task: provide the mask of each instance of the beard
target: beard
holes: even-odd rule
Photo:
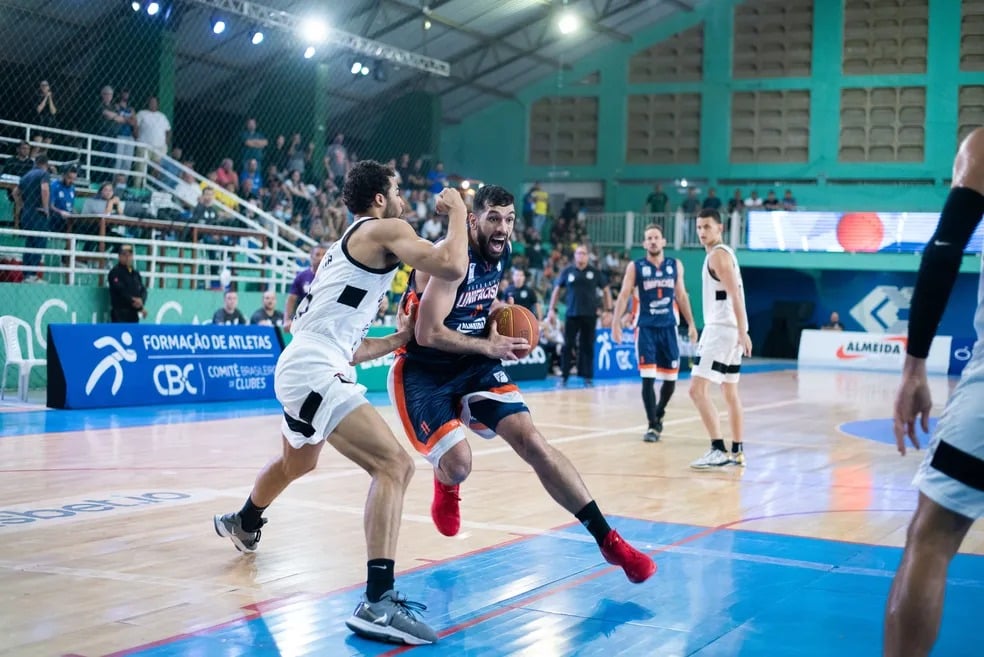
[[[401,218],[406,214],[406,206],[403,201],[402,197],[394,201],[388,199],[387,205],[385,209],[384,217]]]
[[[492,236],[486,235],[479,233],[476,236],[476,242],[480,253],[483,259],[490,263],[498,262],[505,253],[506,247],[506,238],[503,238],[502,247],[498,251],[492,247]]]

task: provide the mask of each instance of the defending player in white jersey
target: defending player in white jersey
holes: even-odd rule
[[[977,337],[971,357],[942,414],[914,482],[920,490],[917,508],[908,529],[905,550],[890,592],[885,619],[883,656],[888,657],[924,657],[930,653],[939,632],[949,565],[975,520],[984,517],[984,328],[984,266],[982,269],[974,326]],[[904,456],[906,435],[916,448],[920,447],[914,431],[917,417],[926,433],[932,405],[927,379],[926,358],[958,275],[964,252],[984,213],[984,129],[978,128],[964,140],[954,161],[951,187],[936,230],[924,249],[909,311],[907,352],[894,409],[894,428],[898,449]]]
[[[356,383],[354,364],[380,357],[404,345],[414,333],[411,318],[401,314],[397,333],[378,339],[365,337],[401,261],[443,280],[454,281],[464,276],[468,264],[466,206],[456,190],[448,188],[438,198],[438,211],[449,213],[448,237],[437,245],[420,238],[402,217],[404,208],[393,170],[373,161],[362,161],[349,172],[343,190],[343,200],[357,219],[327,253],[309,290],[299,304],[292,327],[293,339],[280,357],[275,374],[275,394],[285,410],[281,428],[284,452],[261,471],[241,511],[214,516],[215,531],[231,540],[241,552],[254,552],[261,537],[262,513],[292,481],[314,469],[326,441],[373,477],[365,510],[365,529],[368,555],[366,595],[345,625],[366,638],[411,644],[434,643],[437,634],[413,615],[421,607],[394,591],[394,559],[405,491],[414,471],[414,462],[364,395],[366,388]]]
[[[698,236],[707,253],[702,269],[702,302],[704,329],[697,346],[692,375],[690,394],[711,440],[711,449],[691,464],[691,468],[705,470],[733,464],[745,466],[742,437],[743,427],[743,411],[737,388],[742,357],[751,355],[752,346],[748,331],[748,324],[742,280],[736,255],[731,248],[723,244],[723,226],[719,212],[712,209],[703,209],[697,219]],[[721,384],[728,410],[733,442],[730,457],[724,442],[717,410],[711,398],[709,387],[711,383]]]

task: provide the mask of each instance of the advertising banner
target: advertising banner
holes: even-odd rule
[[[804,251],[871,253],[920,253],[933,234],[939,221],[939,212],[866,212],[752,211],[748,213],[748,249],[756,250]],[[984,242],[984,224],[981,224],[972,237],[965,252],[972,254],[981,253]]]
[[[634,331],[630,330],[623,330],[621,343],[615,343],[611,336],[611,329],[596,329],[594,375],[596,379],[608,379],[638,376],[638,367]]]
[[[282,345],[273,327],[250,326],[105,324],[48,324],[48,371],[47,406],[54,408],[93,408],[176,403],[270,399],[274,397],[273,378]]]
[[[973,338],[958,338],[954,337],[951,344],[948,374],[952,376],[960,376],[972,355],[975,341]]]
[[[874,371],[875,370],[901,372],[905,357],[907,337],[903,336],[844,331],[830,331],[806,329],[802,331],[798,359],[800,365],[821,366]],[[952,337],[938,335],[932,344],[927,362],[927,373],[946,374],[950,367]]]

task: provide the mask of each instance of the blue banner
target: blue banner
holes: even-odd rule
[[[638,367],[634,331],[626,329],[622,331],[622,343],[615,343],[612,338],[610,329],[596,329],[594,375],[596,379],[608,379],[638,376]]]
[[[975,340],[971,338],[953,338],[951,344],[949,369],[948,370],[948,375],[953,376],[960,376],[967,363],[971,357]]]
[[[272,326],[251,326],[109,324],[50,324],[48,328],[48,406],[54,408],[89,408],[274,398],[274,369],[282,349],[281,341]]]

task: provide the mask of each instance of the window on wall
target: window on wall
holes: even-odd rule
[[[960,65],[961,70],[970,71],[984,71],[984,0],[963,0],[962,5],[961,30]]]
[[[732,98],[730,159],[732,163],[769,162],[806,162],[809,154],[810,95],[808,90],[790,90],[788,91],[750,92],[734,93]]]
[[[634,84],[665,82],[698,81],[702,79],[704,34],[703,25],[699,25],[679,33],[632,56],[629,62],[629,83]]]
[[[841,96],[839,160],[843,162],[919,162],[924,160],[925,120],[925,89],[921,87],[843,88]]]
[[[596,163],[597,156],[598,110],[598,98],[591,96],[577,97],[544,97],[533,104],[530,115],[529,165],[591,165]]]
[[[958,142],[960,142],[976,128],[984,124],[984,86],[975,85],[960,86],[958,105],[959,109],[958,120]]]
[[[701,100],[700,93],[676,94],[630,95],[628,99],[628,115],[626,123],[626,162],[632,164],[698,163],[700,155],[700,134]]]
[[[925,73],[927,64],[928,15],[928,0],[845,0],[843,58],[843,73],[848,74],[876,74]]]
[[[737,79],[810,76],[811,70],[813,27],[813,0],[749,0],[736,6],[734,10],[733,77]]]

